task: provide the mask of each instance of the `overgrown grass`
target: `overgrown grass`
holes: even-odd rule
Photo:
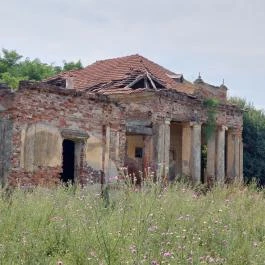
[[[0,264],[62,264],[66,265],[81,264],[217,264],[264,264],[265,258],[265,200],[263,191],[258,192],[253,188],[248,188],[236,185],[221,188],[217,187],[205,195],[198,196],[190,189],[183,185],[178,184],[164,189],[155,185],[147,187],[140,191],[133,191],[129,188],[115,189],[110,189],[110,201],[107,207],[97,190],[73,188],[67,189],[63,188],[49,189],[38,188],[29,193],[18,189],[8,196],[3,192],[0,201]]]

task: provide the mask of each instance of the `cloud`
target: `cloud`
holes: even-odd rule
[[[198,71],[205,73],[205,78],[209,81],[219,84],[224,76],[229,81],[233,91],[246,93],[251,83],[260,98],[265,81],[258,77],[265,74],[265,36],[263,28],[265,21],[265,2],[261,0],[248,1],[244,0],[188,0],[184,1],[176,0],[153,1],[149,0],[136,0],[132,1],[120,0],[48,0],[44,1],[28,0],[9,0],[1,4],[0,15],[0,47],[12,48],[27,56],[40,58],[45,61],[60,63],[63,59],[70,60],[76,60],[80,58],[84,63],[91,63],[95,60],[120,56],[136,53],[140,53],[175,71],[182,72],[191,79],[196,78]],[[243,75],[245,82],[241,82]]]

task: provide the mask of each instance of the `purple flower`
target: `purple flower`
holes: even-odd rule
[[[165,257],[171,257],[172,255],[172,253],[170,252],[164,252],[163,255]]]

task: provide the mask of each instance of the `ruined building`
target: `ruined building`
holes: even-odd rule
[[[223,182],[237,178],[242,179],[242,160],[243,154],[242,135],[242,111],[227,102],[227,88],[223,85],[217,87],[206,83],[200,77],[192,83],[184,79],[183,75],[174,73],[139,55],[98,61],[81,70],[76,70],[63,73],[42,82],[21,82],[19,89],[13,92],[5,86],[0,86],[0,180],[11,185],[32,185],[41,184],[48,185],[66,181],[84,184],[96,181],[107,181],[118,174],[119,168],[126,167],[136,175],[147,170],[155,172],[156,177],[165,177],[173,179],[179,176],[189,178],[195,183],[212,181]],[[214,128],[209,138],[205,134],[209,121],[209,115],[214,116]],[[207,99],[218,99],[214,115],[206,104]]]

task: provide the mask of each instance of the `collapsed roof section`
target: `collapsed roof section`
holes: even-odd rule
[[[190,95],[195,95],[205,97],[213,97],[212,96],[221,98],[222,100],[226,98],[226,93],[218,93],[221,87],[205,86],[201,78],[198,82],[192,83],[184,79],[183,74],[177,74],[151,61],[140,55],[139,54],[117,58],[98,61],[80,70],[74,70],[62,73],[45,81],[47,83],[68,89],[83,90],[105,94],[125,94],[136,93],[144,91],[157,91],[163,89],[170,89]]]
[[[62,79],[68,80],[72,80],[73,84],[73,89],[80,90],[92,90],[98,87],[110,89],[110,85],[113,85],[113,89],[118,88],[128,88],[130,83],[136,81],[137,77],[141,79],[141,75],[146,76],[147,80],[147,85],[141,84],[143,85],[137,84],[143,88],[152,89],[159,88],[173,89],[190,94],[194,93],[194,86],[183,78],[182,74],[176,74],[165,68],[137,54],[129,56],[98,61],[80,70],[75,70],[62,73],[45,81],[53,84],[58,85]],[[63,85],[67,88],[66,84]]]
[[[144,73],[140,71],[133,71],[131,72],[126,74],[126,76],[122,79],[117,80],[113,80],[109,82],[96,84],[96,85],[89,88],[87,90],[95,92],[104,93],[107,91],[112,92],[110,91],[115,92],[124,90],[124,91],[140,89],[141,90],[145,89],[146,90],[155,90],[166,89],[166,87],[164,83],[153,76],[147,71]]]

